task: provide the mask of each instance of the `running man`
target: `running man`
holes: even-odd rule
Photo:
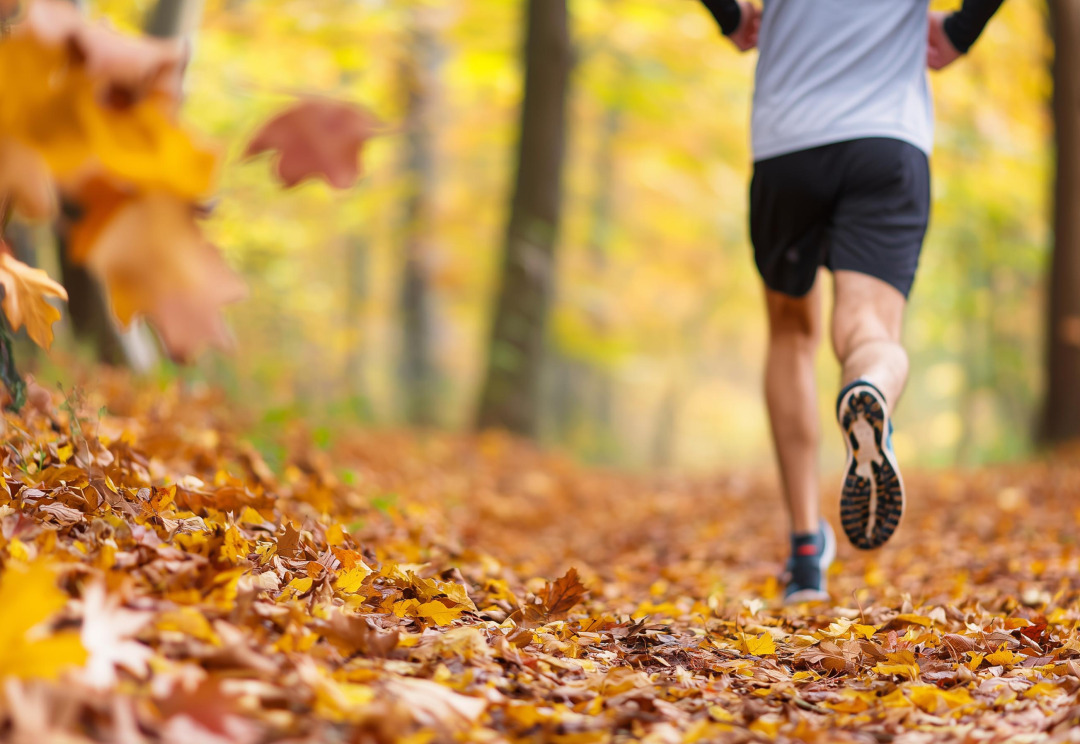
[[[764,9],[736,0],[703,0],[724,33],[741,51],[759,47],[752,115],[753,178],[750,188],[750,228],[757,266],[764,283],[770,333],[765,376],[766,403],[792,531],[785,598],[789,603],[827,599],[826,571],[835,554],[835,538],[820,512],[818,457],[819,429],[814,360],[822,329],[818,267],[826,267],[834,273],[834,309],[830,327],[832,346],[843,372],[835,413],[849,452],[841,498],[841,523],[850,541],[860,549],[878,548],[894,534],[904,510],[904,489],[892,446],[890,412],[900,398],[908,373],[908,358],[901,344],[902,317],[916,271],[930,208],[929,156],[933,139],[933,109],[926,68],[943,69],[969,49],[1003,0],[966,0],[955,14],[929,13],[929,0],[764,0]]]

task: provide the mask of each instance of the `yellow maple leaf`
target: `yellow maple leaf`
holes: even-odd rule
[[[989,664],[993,666],[1001,665],[1005,666],[1014,665],[1024,660],[1025,656],[1008,650],[1003,644],[998,650],[985,656],[985,661]]]
[[[55,575],[45,564],[35,563],[25,570],[12,567],[5,571],[0,582],[0,677],[36,678],[55,679],[66,666],[83,664],[88,656],[77,633],[68,631],[51,634],[41,632],[39,625],[65,605],[67,598],[56,586]]]
[[[415,599],[406,599],[394,603],[392,609],[394,615],[398,617],[416,616],[420,603]]]
[[[47,301],[48,296],[67,299],[67,294],[63,287],[51,279],[43,270],[30,267],[5,252],[0,254],[0,282],[4,290],[2,308],[13,329],[17,330],[25,324],[29,335],[34,342],[45,349],[49,348],[53,340],[52,324],[61,318],[61,312]]]
[[[889,676],[894,675],[904,676],[912,680],[918,679],[920,671],[913,653],[907,650],[887,654],[886,662],[879,663],[873,668],[876,673]]]
[[[286,585],[278,597],[276,601],[281,602],[287,601],[300,596],[310,591],[313,584],[313,579],[309,577],[294,578]]]
[[[769,633],[763,633],[759,636],[755,636],[748,634],[741,634],[741,644],[742,648],[745,652],[754,656],[758,656],[775,655],[776,649],[773,639]]]
[[[975,703],[967,689],[960,687],[949,690],[944,690],[932,685],[914,685],[907,688],[907,693],[911,701],[919,708],[930,714],[940,714]]]
[[[348,593],[355,593],[360,587],[363,581],[372,571],[361,560],[356,566],[350,569],[340,572],[334,582],[335,587],[340,591]]]
[[[247,560],[247,557],[251,551],[251,545],[240,533],[238,529],[234,526],[230,525],[225,532],[225,538],[221,550],[221,555],[223,559],[231,563],[235,563]]]
[[[877,701],[876,692],[851,689],[845,689],[839,692],[839,700],[825,701],[824,706],[832,710],[843,713],[861,713],[873,707]]]
[[[453,622],[460,614],[462,610],[459,608],[450,608],[438,601],[433,601],[421,605],[416,609],[418,616],[433,620],[438,626],[444,626]]]
[[[89,166],[144,189],[162,189],[189,201],[208,194],[213,181],[217,157],[210,149],[196,143],[190,134],[172,120],[170,97],[151,94],[122,107],[109,106],[102,92],[116,86],[116,72],[132,65],[112,65],[110,70],[88,70],[87,60],[65,43],[47,43],[31,32],[13,35],[0,46],[0,77],[11,84],[5,86],[5,110],[0,115],[0,131],[38,152],[55,176],[69,185],[84,177]],[[94,47],[106,48],[114,41],[131,41],[122,35],[92,33]],[[155,56],[154,50],[147,48],[147,55]]]
[[[335,523],[326,529],[326,541],[328,546],[339,546],[344,544],[345,532],[344,527],[339,523]]]
[[[876,627],[871,625],[855,624],[852,627],[856,634],[860,635],[869,641],[877,631]]]

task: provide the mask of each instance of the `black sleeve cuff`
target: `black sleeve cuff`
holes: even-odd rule
[[[979,37],[990,19],[1002,4],[1003,0],[965,0],[961,9],[948,16],[944,22],[944,30],[950,41],[959,52],[966,53]]]
[[[739,26],[741,19],[741,8],[736,0],[702,0],[704,4],[714,17],[719,25],[723,34],[728,35],[732,34]]]

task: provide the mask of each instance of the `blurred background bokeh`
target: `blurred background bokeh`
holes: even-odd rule
[[[342,427],[419,425],[464,430],[472,425],[487,362],[492,312],[516,167],[526,3],[503,0],[207,0],[202,10],[185,85],[184,119],[224,147],[221,188],[206,229],[250,287],[249,298],[228,310],[237,345],[232,355],[206,354],[189,370],[150,360],[150,375],[214,383],[257,414],[264,428],[299,415],[330,436]],[[572,63],[567,91],[566,148],[553,303],[541,373],[539,440],[586,460],[625,467],[715,471],[772,461],[760,384],[765,338],[763,301],[748,239],[749,109],[755,54],[738,54],[695,0],[568,0]],[[969,56],[932,78],[937,114],[932,219],[904,333],[914,370],[897,419],[897,449],[906,461],[931,466],[1015,459],[1033,452],[1045,378],[1046,275],[1052,246],[1053,144],[1051,45],[1045,1],[1008,0]],[[364,176],[357,187],[339,192],[315,181],[285,191],[270,179],[266,162],[242,162],[243,147],[257,126],[298,94],[319,94],[362,103],[382,121],[382,132],[364,151]],[[154,4],[148,0],[90,0],[86,12],[132,30],[142,27]],[[819,358],[822,420],[829,421],[839,373],[826,342]],[[36,363],[39,379],[65,378],[64,365],[43,357]],[[79,346],[66,319],[58,334],[59,359]],[[825,462],[839,464],[840,438],[828,436]],[[90,359],[98,352],[83,342],[77,354]]]

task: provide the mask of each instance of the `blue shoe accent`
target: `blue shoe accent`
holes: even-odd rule
[[[827,571],[835,557],[836,546],[834,533],[826,520],[822,519],[819,531],[814,535],[792,535],[792,550],[786,568],[784,579],[786,583],[783,601],[788,604],[817,601],[828,601],[830,597],[827,590]],[[811,545],[814,549],[811,553],[808,549]]]
[[[842,527],[852,544],[861,549],[873,549],[879,547],[890,538],[897,528],[904,510],[905,494],[892,443],[893,428],[884,396],[878,388],[868,381],[860,379],[844,387],[837,400],[837,418],[848,449],[848,459],[840,502]]]

